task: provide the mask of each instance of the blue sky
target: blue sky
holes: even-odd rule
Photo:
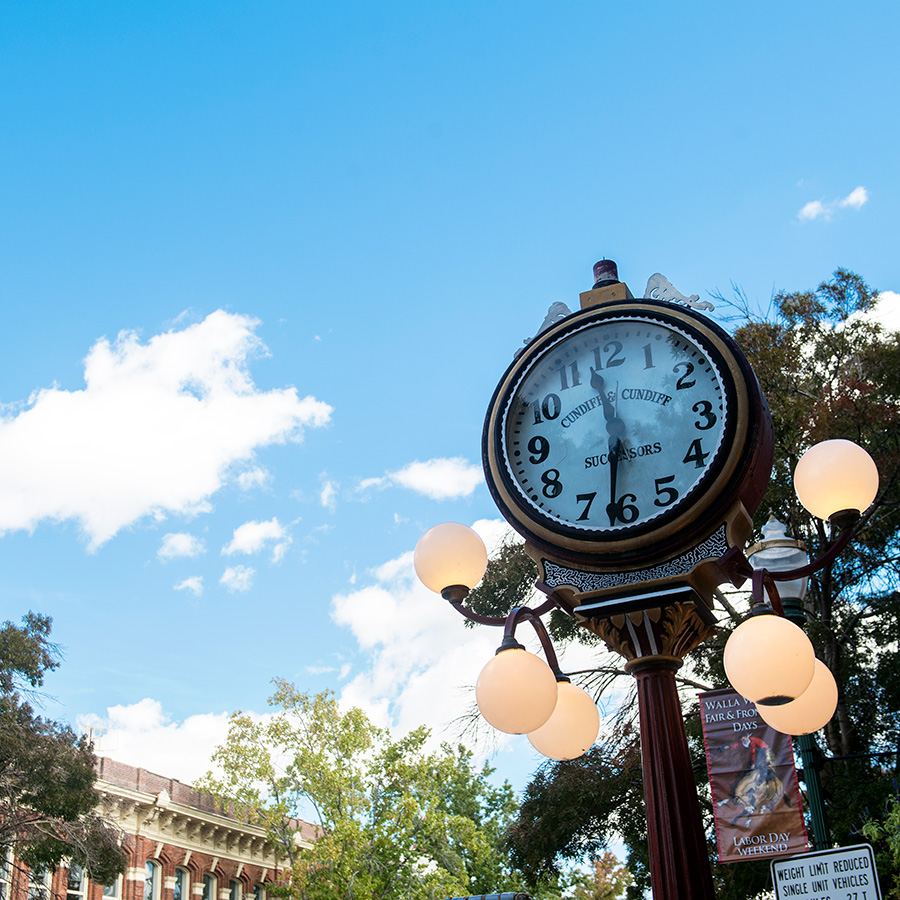
[[[900,9],[894,3],[622,4],[587,3],[43,3],[0,6],[0,313],[0,597],[5,618],[32,608],[51,615],[66,662],[48,681],[48,713],[77,725],[103,727],[107,752],[175,777],[194,778],[231,709],[264,711],[271,676],[287,677],[311,692],[329,687],[399,730],[426,721],[439,732],[459,713],[498,636],[465,630],[452,612],[412,581],[409,555],[423,530],[444,519],[475,523],[490,540],[501,528],[480,472],[480,436],[486,404],[513,353],[558,299],[575,308],[597,258],[611,256],[636,294],[658,270],[688,295],[739,285],[764,305],[773,290],[813,287],[839,266],[851,267],[884,292],[900,292],[896,222],[900,199],[896,48]],[[521,738],[494,758],[519,788],[537,760]]]

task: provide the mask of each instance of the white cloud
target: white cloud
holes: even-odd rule
[[[900,332],[900,293],[892,291],[884,291],[879,293],[873,317],[889,331]]]
[[[276,518],[265,521],[249,521],[235,529],[232,540],[222,549],[222,555],[232,555],[236,553],[251,555],[259,552],[268,545],[273,545],[273,562],[279,562],[292,542],[285,528]]]
[[[332,620],[351,631],[365,659],[364,666],[343,686],[341,703],[362,707],[376,722],[404,731],[423,724],[432,727],[436,741],[455,738],[458,728],[458,719],[471,711],[474,700],[472,689],[482,667],[494,654],[502,638],[502,628],[481,626],[471,629],[464,627],[463,619],[446,601],[420,584],[414,573],[412,550],[376,568],[370,574],[374,580],[362,588],[332,597]],[[491,551],[511,533],[506,523],[496,520],[483,520],[473,524]],[[588,659],[596,659],[596,652],[575,645],[567,651],[564,663],[571,669],[582,668]],[[534,651],[540,652],[531,627],[525,622],[515,634]],[[514,740],[487,729],[490,738],[502,745]]]
[[[255,569],[251,567],[240,565],[227,568],[219,580],[219,583],[232,593],[245,592],[251,588],[255,575]]]
[[[188,533],[168,533],[163,536],[160,548],[157,552],[157,557],[162,561],[168,561],[172,559],[183,557],[188,558],[194,558],[205,552],[204,541]]]
[[[77,725],[82,732],[93,728],[96,752],[101,756],[109,755],[118,761],[145,768],[156,773],[191,784],[210,768],[212,751],[227,737],[228,713],[201,714],[188,717],[181,723],[172,722],[159,701],[148,697],[134,704],[109,707],[106,716],[91,714],[77,717]]]
[[[877,323],[890,332],[900,332],[900,293],[892,291],[882,291],[878,295],[874,308],[870,311],[862,313],[854,313],[850,321],[859,320]]]
[[[483,481],[483,472],[481,467],[473,464],[460,457],[452,458],[436,458],[423,462],[415,461],[398,470],[381,477],[363,479],[356,488],[358,492],[374,489],[383,489],[391,485],[398,485],[414,491],[435,500],[453,499],[470,496]]]
[[[323,475],[323,481],[319,497],[321,506],[332,512],[336,510],[337,496],[337,489],[338,485]]]
[[[271,475],[269,471],[263,467],[258,466],[242,472],[237,476],[237,483],[241,490],[248,491],[256,487],[263,487],[270,481]]]
[[[844,198],[827,202],[820,200],[811,201],[805,204],[798,213],[798,218],[803,222],[812,221],[819,218],[829,221],[838,209],[845,208],[859,209],[869,200],[869,194],[866,188],[859,185]]]
[[[369,490],[382,490],[390,486],[391,482],[390,477],[369,477],[371,478],[362,479],[357,486],[357,492],[365,492]]]
[[[301,439],[304,428],[327,425],[333,408],[310,396],[301,398],[294,387],[264,391],[257,389],[248,371],[249,361],[266,350],[256,333],[258,320],[218,310],[197,324],[160,334],[142,344],[134,332],[123,332],[112,342],[101,338],[89,351],[84,364],[85,388],[71,391],[55,387],[38,390],[21,410],[0,417],[0,532],[34,529],[41,521],[77,520],[93,551],[123,528],[147,516],[190,515],[210,508],[207,499],[224,485],[237,464],[252,464],[256,450],[269,444]]]
[[[806,203],[801,209],[798,215],[801,221],[811,221],[821,216],[830,217],[824,204],[817,200]]]
[[[839,201],[839,207],[849,207],[857,209],[861,208],[869,200],[869,195],[867,189],[862,186],[858,186],[846,197]]]
[[[194,594],[197,598],[203,594],[204,585],[202,576],[191,576],[173,586],[175,590],[187,590]]]

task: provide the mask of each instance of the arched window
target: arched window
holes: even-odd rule
[[[112,882],[103,886],[102,891],[102,897],[108,900],[119,900],[121,897],[121,888],[122,878],[120,875]]]
[[[160,868],[159,864],[151,860],[147,860],[145,864],[145,876],[143,896],[143,900],[159,900],[160,896]]]
[[[190,900],[190,879],[189,872],[183,868],[175,868],[175,878],[173,892],[173,900]]]
[[[255,883],[253,890],[253,900],[266,900],[266,893],[265,886],[260,883]]]
[[[229,882],[229,900],[242,900],[242,895],[241,884],[238,880],[232,879]]]
[[[216,896],[216,878],[207,872],[203,877],[203,887],[202,900],[219,900]]]

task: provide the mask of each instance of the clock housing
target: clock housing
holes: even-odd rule
[[[649,300],[611,302],[570,315],[535,338],[508,368],[490,402],[483,435],[483,458],[488,485],[499,508],[511,525],[532,543],[562,558],[601,566],[638,568],[678,554],[712,533],[738,501],[752,513],[763,496],[772,465],[772,423],[754,373],[732,337],[704,316],[675,304]]]

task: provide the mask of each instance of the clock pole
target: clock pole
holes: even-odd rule
[[[699,615],[692,603],[676,603],[662,607],[583,623],[626,661],[625,670],[636,678],[640,726],[641,753],[651,881],[654,900],[713,900],[714,894],[707,844],[674,673],[681,667],[684,654],[698,646],[713,630]]]

